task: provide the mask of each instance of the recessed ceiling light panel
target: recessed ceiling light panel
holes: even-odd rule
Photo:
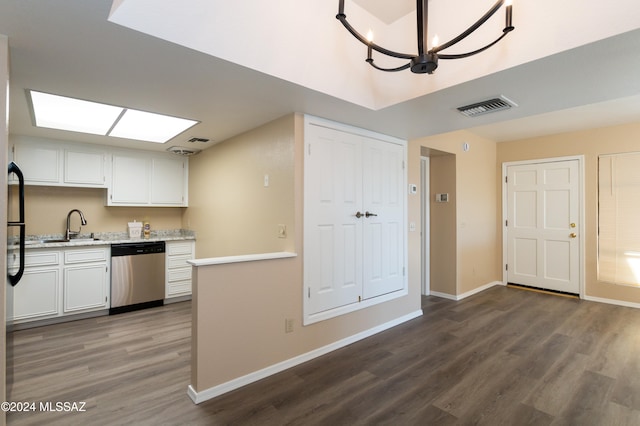
[[[35,125],[41,127],[102,135],[105,135],[122,112],[124,108],[55,95],[34,91],[27,91],[30,95]]]
[[[196,121],[141,111],[128,109],[116,124],[109,134],[109,136],[132,139],[143,140],[158,143],[164,143],[198,123]]]
[[[30,90],[26,91],[31,102],[34,125],[40,127],[139,140],[158,143],[164,143],[197,124],[198,121],[147,112],[56,95]]]

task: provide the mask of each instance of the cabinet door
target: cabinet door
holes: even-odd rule
[[[171,158],[152,158],[151,181],[151,203],[155,205],[167,205],[186,206],[186,192],[187,188],[186,171],[186,159],[179,158],[175,159]]]
[[[63,309],[64,313],[71,313],[76,311],[93,310],[108,307],[107,287],[107,275],[108,273],[106,264],[90,264],[74,267],[68,267],[64,269],[64,284]]]
[[[99,152],[84,152],[77,150],[70,150],[65,150],[64,173],[64,183],[68,185],[81,186],[90,186],[105,187],[105,175],[104,154]]]
[[[61,183],[61,174],[62,162],[60,149],[56,147],[49,147],[35,143],[25,143],[16,144],[14,147],[14,159],[23,172],[26,184],[56,185]]]
[[[59,314],[58,304],[59,298],[59,268],[56,266],[49,268],[26,269],[20,282],[16,287],[7,286],[7,320],[12,321],[20,321],[53,317]]]
[[[114,154],[112,161],[112,180],[109,198],[109,204],[122,204],[126,205],[139,204],[149,204],[150,161],[147,157],[139,156]]]

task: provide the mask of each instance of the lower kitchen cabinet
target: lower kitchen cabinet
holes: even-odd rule
[[[84,249],[28,249],[25,255],[25,271],[21,280],[15,287],[7,286],[7,323],[16,324],[39,320],[53,319],[67,315],[91,312],[109,308],[110,279],[109,270],[110,247],[93,247]],[[17,269],[18,263],[17,256],[10,252],[8,256],[8,268],[12,273]]]
[[[178,297],[191,295],[192,289],[192,266],[186,262],[195,257],[195,241],[166,241],[166,275],[165,298],[168,299]]]
[[[64,259],[65,263],[63,271],[63,314],[74,313],[92,310],[109,308],[109,250],[105,248],[94,248],[78,250],[68,250],[64,252]]]
[[[25,254],[25,270],[22,278],[16,287],[7,286],[6,299],[7,297],[6,312],[8,321],[19,322],[54,317],[59,314],[60,276],[59,268],[60,256],[59,251],[30,251]],[[17,252],[8,254],[7,268],[13,274],[18,267]]]

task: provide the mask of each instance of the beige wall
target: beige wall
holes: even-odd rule
[[[496,174],[500,177],[502,173],[501,166],[503,162],[507,162],[568,156],[584,155],[585,165],[585,233],[584,237],[585,249],[585,294],[588,296],[611,299],[635,303],[640,303],[640,288],[636,288],[606,283],[597,280],[597,167],[598,155],[603,154],[640,151],[640,123],[630,124],[568,133],[498,144],[497,156],[498,160]],[[501,198],[497,203],[501,210]]]
[[[294,250],[294,219],[293,215],[294,189],[293,168],[294,142],[294,114],[280,119],[216,145],[190,159],[189,182],[190,205],[184,217],[185,228],[197,230],[196,252],[199,258],[244,254]],[[286,225],[287,238],[278,238],[278,224]],[[269,187],[264,187],[264,177],[269,174]]]
[[[303,254],[302,249],[303,190],[303,117],[287,117],[286,122],[296,123],[288,129],[295,129],[295,145],[292,182],[295,194],[287,207],[293,217],[294,239],[292,249],[299,255],[294,258],[201,267],[195,269],[194,318],[197,324],[193,342],[192,385],[199,392],[324,346],[420,310],[420,279],[409,285],[409,295],[362,310],[302,327]],[[410,251],[409,272],[420,274],[419,253],[417,259]],[[284,333],[284,327],[286,318],[294,319],[294,333]],[[410,244],[420,243],[418,233],[410,233]],[[258,128],[253,135],[258,138],[263,132]],[[268,134],[270,125],[263,130]],[[416,203],[415,196],[409,203]],[[253,208],[259,208],[258,200]]]
[[[429,206],[430,216],[430,263],[430,291],[453,295],[457,295],[457,247],[456,180],[456,156],[452,154],[446,155],[433,155],[429,156],[430,172],[429,182],[430,186]],[[448,193],[449,201],[445,203],[435,201],[435,194]]]
[[[127,222],[135,220],[139,221],[148,220],[152,230],[175,229],[182,229],[182,216],[185,208],[169,207],[156,208],[148,207],[105,207],[105,197],[106,189],[33,186],[29,185],[25,187],[25,217],[27,225],[26,231],[27,235],[55,234],[63,234],[66,229],[66,218],[69,211],[76,208],[81,210],[84,214],[88,223],[82,227],[82,233],[101,232],[127,232]],[[14,200],[17,195],[17,185],[11,188],[12,200],[11,204],[12,208],[18,204]],[[78,216],[74,214],[71,224],[72,229],[77,229],[79,222]]]
[[[9,112],[7,108],[9,71],[9,57],[8,40],[6,36],[0,34],[0,163],[4,164],[8,164],[8,130],[7,125]],[[0,292],[0,329],[3,337],[0,340],[0,401],[7,401],[6,394],[6,350],[5,315],[6,284]],[[4,172],[0,181],[0,185],[3,189],[0,198],[0,222],[4,223],[7,219],[7,193],[4,189],[7,184],[7,176]],[[0,270],[6,275],[6,244],[7,230],[3,223],[0,235]],[[4,410],[0,415],[0,425],[6,424],[6,416]]]
[[[436,170],[430,172],[432,189],[438,192],[450,191],[452,201],[450,206],[438,206],[431,203],[433,219],[431,231],[449,251],[453,251],[444,240],[455,241],[455,255],[440,256],[432,251],[440,249],[440,245],[432,247],[431,260],[432,278],[431,286],[433,290],[458,296],[502,279],[500,266],[501,258],[498,229],[499,222],[497,206],[499,195],[496,185],[496,143],[473,134],[467,131],[458,131],[411,141],[409,147],[409,183],[419,182],[420,170],[420,155],[428,155],[431,149],[454,155],[431,161]],[[419,202],[410,203],[409,220],[420,224],[420,210]],[[453,213],[446,218],[439,218],[439,209],[443,210],[455,208],[455,231],[450,223]],[[409,252],[420,252],[419,236],[416,241],[410,238]],[[420,275],[411,270],[410,281],[419,280]],[[455,286],[450,282],[452,271],[455,271]],[[462,147],[465,142],[469,144],[470,149],[465,152]],[[447,229],[443,234],[437,235],[443,229]],[[442,223],[433,223],[441,219]],[[455,191],[450,190],[455,184]],[[450,173],[455,173],[455,178]]]

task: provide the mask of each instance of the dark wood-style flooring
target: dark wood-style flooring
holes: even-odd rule
[[[14,332],[8,335],[9,394],[12,401],[86,402],[86,413],[47,412],[8,413],[8,424],[83,425],[355,425],[383,424],[396,425],[640,425],[640,310],[626,308],[501,287],[496,287],[459,302],[432,297],[423,298],[424,316],[284,372],[196,406],[186,395],[190,371],[190,302],[126,314]]]

